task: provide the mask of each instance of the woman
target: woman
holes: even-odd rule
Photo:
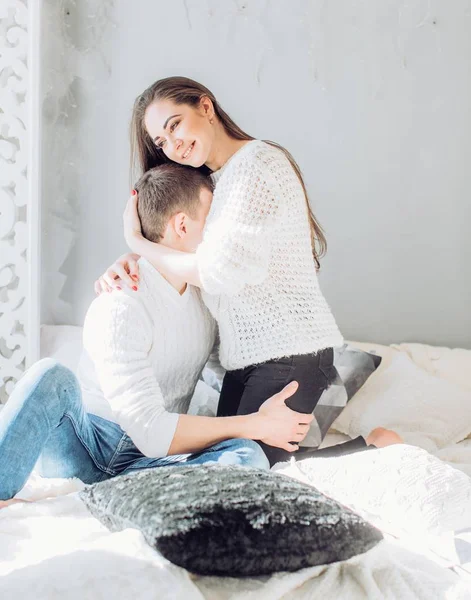
[[[263,398],[279,390],[291,380],[299,381],[299,389],[287,403],[294,411],[312,413],[322,393],[330,384],[329,374],[332,370],[334,347],[343,345],[343,338],[319,286],[316,272],[326,247],[325,237],[310,208],[301,172],[291,155],[278,144],[256,140],[241,130],[223,110],[212,93],[199,83],[183,77],[170,77],[156,82],[136,99],[131,125],[133,160],[144,171],[169,161],[191,166],[211,175],[215,186],[214,198],[206,223],[204,239],[194,254],[182,253],[148,241],[142,236],[137,209],[137,196],[134,191],[125,212],[124,221],[126,242],[134,252],[145,257],[165,276],[179,275],[189,283],[202,288],[204,300],[218,322],[220,338],[220,362],[226,370],[217,416],[251,413],[259,407]],[[136,255],[124,255],[94,284],[97,293],[120,286],[120,279],[135,288],[138,277]],[[392,432],[377,430],[368,441],[382,446],[401,439]],[[288,451],[262,445],[271,464],[289,457]],[[338,448],[340,452],[363,449],[368,445],[362,437]]]

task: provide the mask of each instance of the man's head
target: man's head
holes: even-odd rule
[[[194,168],[169,163],[151,169],[142,176],[135,186],[138,196],[138,211],[141,222],[143,236],[151,241],[158,242],[176,249],[188,252],[194,251],[201,241],[205,221],[211,205],[213,188],[211,180]]]

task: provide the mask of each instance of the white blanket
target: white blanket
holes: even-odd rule
[[[444,479],[460,487],[462,494],[455,497],[462,507],[453,502],[453,489],[448,489],[448,496],[436,493],[437,505],[429,508],[430,519],[415,523],[413,506],[406,517],[401,518],[401,503],[397,503],[398,515],[371,509],[383,492],[392,494],[389,508],[393,506],[396,489],[407,502],[406,486],[413,486],[414,478],[400,477],[405,458],[397,448],[379,452],[372,474],[377,480],[361,476],[361,461],[352,463],[352,456],[332,459],[308,459],[322,461],[323,468],[299,471],[295,465],[282,465],[284,473],[312,483],[315,474],[317,484],[328,493],[352,505],[385,532],[386,539],[366,554],[335,564],[265,577],[244,579],[197,577],[171,564],[148,546],[139,532],[130,529],[112,534],[87,512],[75,492],[83,485],[76,480],[44,480],[33,474],[20,496],[33,499],[52,497],[32,504],[18,504],[0,511],[0,598],[30,600],[81,600],[85,598],[123,600],[166,600],[274,600],[283,598],[296,600],[359,599],[471,599],[471,582],[452,570],[453,562],[440,554],[422,528],[430,527],[431,539],[444,528],[458,524],[471,527],[469,509],[465,502],[467,478],[449,469]],[[462,385],[463,367],[471,374],[471,351],[459,351],[460,369],[452,362],[451,350],[438,349],[432,353],[425,347],[406,345],[393,351],[406,352],[413,358],[419,355],[422,369]],[[436,457],[471,475],[471,440],[465,440],[436,451]],[[51,329],[46,334],[56,345],[48,354],[61,358],[61,344],[57,344],[56,331]],[[355,495],[348,496],[349,484],[344,478],[336,489],[334,472],[348,476]],[[418,469],[427,467],[428,458],[409,463]],[[68,352],[66,358],[72,368],[75,357]],[[439,361],[443,350],[444,361]]]
[[[111,533],[90,515],[76,494],[71,492],[83,486],[78,480],[43,480],[34,474],[21,494],[24,498],[37,499],[47,495],[58,496],[30,504],[18,504],[0,511],[0,598],[20,598],[24,600],[80,600],[84,598],[124,600],[131,597],[135,600],[202,600],[272,600],[286,598],[303,600],[335,598],[350,600],[390,598],[400,600],[460,599],[471,598],[471,583],[459,578],[449,567],[450,563],[440,559],[414,537],[405,535],[398,541],[386,533],[386,540],[367,553],[340,563],[306,569],[293,573],[279,573],[269,577],[241,579],[194,576],[170,563],[149,547],[139,532],[129,529],[119,533]],[[344,461],[348,456],[334,459],[310,459],[325,461]],[[287,463],[284,470],[289,471],[291,467]]]

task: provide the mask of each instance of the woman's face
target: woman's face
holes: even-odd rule
[[[214,142],[214,128],[210,121],[214,116],[213,106],[210,100],[203,98],[198,108],[194,108],[186,104],[177,104],[168,100],[160,100],[155,102],[148,107],[145,114],[145,128],[157,147],[161,149],[167,157],[174,162],[196,168],[201,166],[207,162]]]

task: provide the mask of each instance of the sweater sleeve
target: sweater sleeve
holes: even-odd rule
[[[149,355],[153,341],[151,322],[143,306],[136,300],[124,295],[115,293],[99,297],[93,302],[86,316],[84,327],[84,347],[93,361],[99,383],[118,423],[129,436],[138,449],[147,457],[156,458],[166,456],[175,433],[179,417],[177,413],[170,413],[165,408],[163,395],[151,365]]]
[[[203,239],[196,252],[198,269],[203,290],[209,294],[216,295],[220,294],[235,295],[247,285],[260,285],[268,275],[273,238],[285,212],[281,191],[284,175],[290,176],[291,167],[282,153],[274,149],[262,149],[255,154],[251,152],[233,166],[229,164],[230,171],[223,174],[218,183],[218,192],[221,196],[222,206],[209,214]]]

